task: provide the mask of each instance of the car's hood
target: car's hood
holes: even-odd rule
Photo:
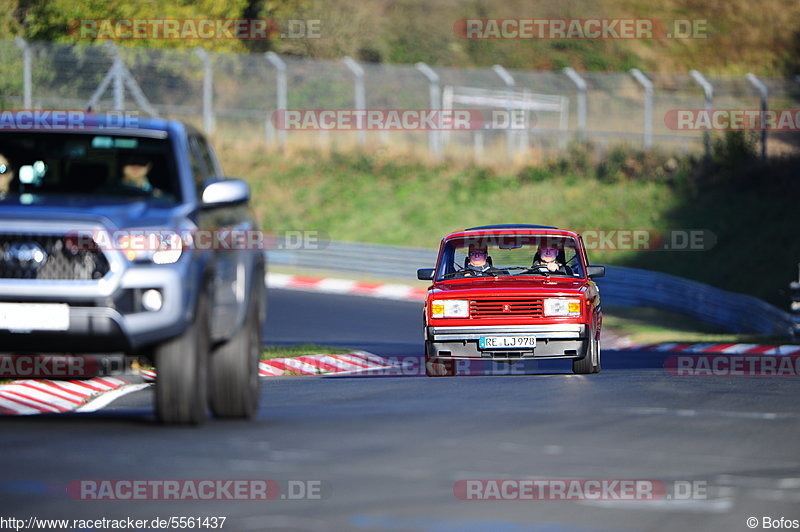
[[[478,295],[497,296],[530,295],[534,293],[544,295],[557,295],[572,294],[584,291],[587,286],[587,281],[567,278],[557,278],[555,276],[548,279],[540,277],[532,278],[517,278],[499,277],[475,278],[467,280],[458,280],[436,283],[434,287],[434,293],[450,298],[467,297],[474,297]]]
[[[0,200],[0,219],[19,220],[33,220],[41,222],[54,221],[62,221],[67,225],[69,221],[99,223],[110,228],[177,227],[186,209],[176,204],[153,200],[146,201],[123,198],[32,195],[17,196],[13,195]]]

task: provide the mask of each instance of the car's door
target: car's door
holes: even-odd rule
[[[246,275],[247,239],[235,239],[232,235],[257,229],[252,224],[247,204],[234,204],[202,209],[199,215],[200,230],[212,233],[205,233],[206,243],[210,243],[214,257],[215,277],[214,281],[213,306],[211,317],[211,333],[213,339],[224,339],[234,332],[239,312],[243,312],[243,303],[245,299]],[[205,139],[198,134],[191,134],[189,138],[191,164],[199,194],[203,193],[202,188],[212,180],[220,178],[221,171],[212,152]]]

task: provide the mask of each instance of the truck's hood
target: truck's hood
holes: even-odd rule
[[[581,280],[566,278],[558,278],[554,276],[548,279],[539,277],[535,278],[476,278],[463,281],[459,280],[443,283],[437,283],[434,288],[434,293],[448,298],[473,297],[480,295],[491,296],[532,295],[561,295],[580,292],[586,289],[587,284],[586,280]]]
[[[177,227],[185,213],[185,207],[156,200],[143,201],[124,198],[109,198],[45,195],[35,195],[19,196],[13,195],[0,200],[0,219],[17,220],[30,220],[42,222],[53,221],[63,221],[66,225],[71,220],[78,222],[99,222],[109,228]]]

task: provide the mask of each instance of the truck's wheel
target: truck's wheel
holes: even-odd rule
[[[155,396],[155,406],[157,418],[164,424],[199,424],[207,419],[207,384],[208,354],[210,346],[209,333],[209,316],[207,295],[203,293],[199,297],[193,322],[183,334],[156,347],[154,354],[157,372]]]
[[[592,336],[588,343],[586,355],[581,359],[573,361],[572,365],[574,374],[589,374],[599,372],[599,342]]]
[[[244,323],[238,332],[228,341],[215,350],[211,355],[209,369],[209,405],[214,415],[219,418],[251,418],[258,409],[259,393],[259,363],[261,352],[261,336],[259,314],[259,308],[262,291],[255,289],[251,295],[251,300]],[[259,279],[263,282],[263,275]]]

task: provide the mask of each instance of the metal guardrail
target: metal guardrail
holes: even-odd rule
[[[790,335],[793,325],[790,314],[755,297],[723,290],[705,284],[658,272],[618,266],[606,266],[606,276],[597,280],[604,303],[633,307],[651,307],[687,315],[708,324],[715,325],[735,333],[749,333],[775,335]],[[267,252],[270,264],[307,270],[323,270],[340,272],[344,275],[358,275],[408,281],[416,280],[416,269],[434,266],[437,256],[436,249],[393,246],[375,244],[331,241],[317,249],[274,249]]]

